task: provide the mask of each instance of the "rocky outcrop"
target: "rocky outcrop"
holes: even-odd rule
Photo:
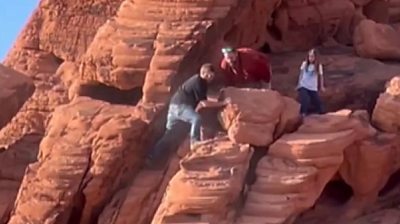
[[[252,185],[249,192],[243,209],[237,222],[238,224],[277,223],[292,223],[298,214],[311,207],[315,203],[313,192],[317,190],[318,171],[317,168],[310,166],[301,166],[290,160],[267,156],[260,160],[256,168],[257,179],[256,183]]]
[[[22,180],[24,176],[26,167],[31,163],[35,162],[39,147],[38,146],[42,136],[40,135],[27,135],[23,137],[25,138],[19,140],[6,148],[2,148],[0,152],[0,206],[0,222],[5,223],[12,208],[20,186]]]
[[[394,134],[379,133],[354,144],[346,149],[344,153],[345,159],[340,169],[340,174],[344,181],[352,187],[353,193],[352,199],[347,204],[348,209],[345,214],[346,218],[351,219],[358,216],[369,207],[370,207],[376,202],[379,193],[383,188],[392,174],[398,170],[400,164],[396,158],[400,152],[398,136]]]
[[[286,0],[284,4],[275,12],[274,19],[271,23],[268,34],[268,43],[273,51],[291,51],[297,49],[306,50],[326,40],[331,37],[341,35],[344,42],[349,42],[352,32],[354,28],[352,24],[353,17],[355,13],[355,6],[351,1],[345,0],[336,0],[314,1],[312,3],[308,1]]]
[[[378,24],[371,20],[363,20],[357,27],[354,33],[354,40],[353,38],[354,46],[356,51],[359,56],[368,58],[387,59],[400,60],[400,47],[399,32],[395,30],[390,26],[385,24]]]
[[[154,170],[144,169],[138,173],[130,184],[116,193],[110,203],[108,203],[99,218],[99,224],[121,224],[128,223],[147,224],[151,222],[167,188],[169,182],[179,169],[179,161],[186,155],[190,147],[188,139],[182,143],[177,151],[170,156],[168,166],[164,167],[164,169]],[[132,208],[135,208],[134,212],[132,212]]]
[[[388,0],[389,4],[389,21],[393,23],[398,22],[400,21],[400,1],[398,0]]]
[[[258,177],[255,184],[251,186],[241,215],[238,220],[239,223],[292,223],[297,216],[314,205],[325,187],[336,174],[344,161],[351,162],[354,157],[346,157],[345,150],[352,145],[359,139],[364,139],[374,134],[374,130],[368,124],[368,120],[365,121],[364,112],[356,112],[352,113],[348,109],[324,115],[314,115],[305,118],[303,123],[296,132],[284,135],[270,146],[268,156],[261,159],[257,166],[256,173]]]
[[[377,126],[380,129],[387,132],[395,133],[400,130],[400,121],[396,118],[399,116],[398,111],[400,101],[398,100],[400,93],[400,77],[396,76],[389,82],[385,92],[381,94],[378,99],[372,115],[372,120],[373,124]]]
[[[143,153],[142,138],[146,131],[147,124],[143,120],[138,110],[133,107],[110,105],[104,102],[81,98],[74,101],[67,105],[57,108],[53,114],[45,137],[41,143],[38,162],[29,165],[18,195],[9,223],[66,223],[75,219],[74,223],[89,223],[98,215],[105,202],[110,199],[126,178],[137,170]]]
[[[58,58],[68,61],[74,61],[84,53],[91,42],[98,29],[109,17],[114,15],[118,7],[122,0],[89,0],[55,1],[41,0],[37,8],[34,12],[25,28],[22,31],[15,43],[13,48],[8,55],[6,59],[7,63],[13,64],[21,57],[23,57],[21,50],[33,50],[42,51],[54,54]]]
[[[262,47],[275,51],[306,49],[333,37],[339,42],[349,44],[356,26],[367,17],[379,21],[382,10],[373,10],[377,0],[322,0],[318,1],[282,0],[184,1],[138,0],[97,0],[47,1],[43,0],[6,59],[6,64],[31,76],[35,80],[36,90],[33,96],[13,120],[1,133],[2,143],[8,145],[25,136],[30,133],[38,133],[32,144],[37,144],[48,124],[46,135],[41,144],[38,161],[28,167],[14,207],[12,205],[23,168],[34,161],[35,150],[29,151],[29,158],[20,163],[8,157],[20,151],[10,146],[6,154],[1,153],[0,157],[19,167],[1,169],[5,177],[17,176],[7,183],[0,177],[0,194],[8,195],[1,202],[0,212],[11,223],[94,223],[115,224],[130,223],[145,224],[151,222],[160,223],[208,221],[214,223],[233,222],[241,196],[249,192],[243,211],[239,213],[239,223],[258,223],[265,221],[275,223],[290,222],[300,213],[313,205],[326,185],[340,169],[345,180],[356,192],[353,201],[366,195],[376,195],[389,176],[376,172],[372,176],[376,179],[366,187],[359,178],[360,169],[372,169],[368,165],[371,157],[379,157],[382,170],[396,171],[396,163],[387,159],[395,144],[392,136],[377,134],[362,122],[365,114],[348,111],[307,118],[297,131],[299,105],[293,100],[272,91],[226,89],[223,98],[232,98],[231,103],[221,113],[221,120],[229,137],[213,139],[187,155],[188,143],[182,145],[182,151],[166,157],[167,165],[159,170],[139,169],[144,157],[145,149],[161,129],[162,107],[179,84],[198,69],[202,62],[220,60],[219,48],[223,45]],[[326,102],[339,107],[366,108],[364,96],[372,97],[384,80],[400,71],[399,67],[386,65],[377,61],[352,57],[349,50],[336,45],[323,49],[321,60],[325,66],[328,91],[325,95]],[[277,90],[294,95],[299,65],[306,54],[273,55],[274,80]],[[86,85],[114,91],[126,91],[137,90],[144,93],[141,100],[128,101],[133,106],[118,106],[82,97]],[[241,192],[251,154],[250,148],[236,144],[271,145],[271,155],[262,159],[257,168],[258,179],[254,186]],[[365,160],[355,162],[357,155],[367,155]],[[384,138],[384,152],[377,151]],[[20,147],[30,148],[18,141]],[[57,106],[73,101],[65,106]]]
[[[222,126],[227,130],[229,137],[234,142],[239,143],[250,144],[258,146],[267,146],[273,142],[275,135],[279,135],[286,131],[293,130],[300,119],[299,114],[299,107],[298,103],[288,98],[282,97],[277,91],[249,89],[242,89],[229,87],[224,89],[221,93],[220,99],[230,102],[219,115]],[[266,105],[261,107],[260,105]]]
[[[232,20],[229,15],[239,15],[237,20],[241,19],[241,13],[252,6],[252,1],[238,1],[232,2],[218,1],[194,2],[188,1],[182,2],[174,1],[170,2],[152,1],[151,2],[126,0],[121,5],[116,16],[101,27],[80,63],[80,77],[83,82],[99,82],[122,89],[129,89],[137,87],[143,87],[143,102],[165,103],[175,86],[187,78],[175,74],[193,74],[200,64],[207,56],[214,55],[218,52],[218,47],[224,35],[236,20]],[[204,46],[200,40],[213,42]],[[214,27],[218,21],[218,30]]]
[[[8,145],[23,137],[25,134],[34,133],[44,134],[48,115],[58,106],[68,102],[67,93],[67,89],[62,82],[59,76],[55,74],[58,67],[64,61],[73,61],[79,58],[85,51],[97,31],[97,28],[105,22],[108,17],[114,15],[117,8],[121,0],[94,0],[84,1],[80,0],[66,1],[52,1],[42,0],[27,24],[18,37],[13,47],[5,59],[6,65],[24,73],[31,77],[34,81],[36,89],[32,97],[24,106],[11,123],[0,132],[0,140],[1,144]]]
[[[301,131],[291,134],[285,135],[270,147],[270,155],[291,160],[301,165],[316,167],[318,169],[316,186],[313,197],[314,203],[321,193],[325,186],[337,172],[343,160],[343,150],[354,142],[354,130],[348,130],[337,132],[325,132],[303,133]]]
[[[3,107],[0,117],[0,128],[4,127],[13,117],[20,109],[25,102],[32,94],[34,90],[33,82],[23,74],[15,71],[0,64],[0,81],[1,85],[0,102]]]
[[[192,151],[180,161],[180,169],[174,177],[170,181],[162,202],[152,222],[153,224],[170,223],[178,222],[183,223],[205,222],[212,223],[232,223],[235,216],[236,204],[238,203],[252,152],[248,145],[238,145],[233,143],[226,137],[220,137],[201,144],[198,148]]]

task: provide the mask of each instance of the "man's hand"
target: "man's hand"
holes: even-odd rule
[[[324,86],[323,85],[320,89],[321,92],[326,92],[326,87]]]
[[[199,103],[199,107],[201,108],[206,107],[222,107],[228,104],[227,103],[226,101],[220,102],[222,101],[202,101]]]

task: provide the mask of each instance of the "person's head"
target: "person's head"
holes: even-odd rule
[[[316,50],[314,49],[312,49],[308,51],[307,58],[307,63],[310,64],[314,64],[317,60]]]
[[[223,49],[221,50],[225,60],[230,64],[234,64],[236,62],[237,58],[237,53],[235,49],[231,47],[223,47],[225,48],[221,48]]]
[[[205,63],[207,64],[203,64],[200,69],[200,77],[208,82],[210,82],[214,79],[215,75],[215,71],[214,66],[210,63]]]

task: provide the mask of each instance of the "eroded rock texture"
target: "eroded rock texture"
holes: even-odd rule
[[[399,38],[400,33],[394,29],[389,25],[385,24],[379,24],[373,21],[369,20],[364,20],[359,24],[354,33],[354,43],[355,49],[358,54],[363,57],[370,58],[385,59],[400,60],[400,42]]]
[[[266,156],[260,160],[256,169],[257,179],[256,183],[252,185],[249,192],[243,209],[241,213],[240,217],[236,223],[240,224],[273,223],[286,223],[294,220],[299,213],[311,207],[314,203],[313,194],[317,187],[317,173],[318,169],[312,166],[301,166],[292,161],[285,159],[270,156]]]
[[[235,217],[236,207],[239,201],[244,179],[246,175],[252,153],[252,151],[248,145],[238,145],[230,141],[228,137],[221,137],[204,143],[195,150],[191,152],[180,161],[180,169],[174,177],[170,181],[162,202],[152,222],[153,224],[162,223],[193,223],[197,222],[218,223],[232,223]]]
[[[227,130],[230,139],[237,143],[241,143],[250,144],[258,146],[267,146],[272,143],[276,134],[281,134],[286,131],[295,129],[300,118],[299,115],[299,107],[298,103],[294,102],[290,99],[285,98],[275,91],[265,90],[227,88],[222,91],[221,98],[223,100],[228,100],[230,103],[224,109],[219,116],[223,127]],[[279,130],[275,132],[278,125],[279,125]]]
[[[9,125],[0,132],[0,141],[4,144],[10,144],[19,139],[25,134],[34,133],[44,134],[47,117],[57,106],[68,102],[66,91],[67,91],[59,76],[55,74],[58,67],[63,61],[76,60],[86,49],[96,32],[98,27],[104,23],[108,17],[114,15],[117,8],[121,0],[97,0],[83,1],[79,0],[69,1],[64,1],[42,0],[25,27],[17,39],[13,47],[5,59],[5,65],[9,66],[30,76],[34,81],[36,89],[33,95]]]
[[[397,158],[400,151],[399,146],[398,136],[394,134],[378,133],[374,135],[354,144],[346,149],[344,153],[345,159],[340,169],[340,174],[344,181],[352,187],[353,191],[353,197],[348,203],[349,209],[345,215],[349,218],[353,218],[360,215],[365,209],[372,206],[376,202],[379,193],[383,188],[392,174],[399,169],[399,163]]]
[[[147,124],[141,119],[140,114],[134,107],[120,106],[115,106],[99,101],[94,101],[87,98],[80,98],[67,105],[57,108],[53,114],[46,135],[41,144],[37,163],[29,165],[18,195],[9,223],[70,223],[72,219],[76,223],[90,223],[99,214],[99,210],[114,193],[131,173],[135,171],[140,163],[142,136],[145,132]]]
[[[328,183],[335,178],[341,178],[352,187],[354,194],[348,205],[350,215],[358,215],[375,202],[378,194],[391,174],[398,170],[398,150],[397,135],[377,132],[369,125],[367,112],[344,111],[306,118],[297,130],[299,103],[274,91],[225,89],[222,99],[231,98],[231,103],[219,113],[226,132],[188,154],[188,142],[175,141],[181,148],[166,157],[166,166],[158,170],[139,169],[147,149],[162,127],[162,110],[173,91],[205,61],[217,62],[221,56],[219,49],[224,45],[262,47],[267,51],[278,52],[301,50],[323,43],[321,61],[324,65],[328,90],[324,95],[329,111],[348,106],[352,109],[373,109],[371,100],[380,92],[384,82],[400,71],[400,67],[369,59],[361,59],[354,56],[351,48],[342,46],[337,43],[352,44],[354,36],[373,36],[369,42],[354,42],[360,55],[373,58],[394,58],[396,48],[382,47],[388,43],[396,47],[396,39],[383,35],[389,28],[373,22],[398,21],[398,0],[201,0],[110,0],[66,1],[42,0],[6,59],[5,64],[32,77],[36,87],[35,93],[9,125],[1,131],[1,142],[10,147],[0,155],[5,165],[0,180],[1,214],[5,223],[77,223],[125,224],[196,222],[219,223],[291,223],[298,215],[314,205]],[[294,97],[299,66],[306,55],[302,52],[272,55],[274,89]],[[395,83],[378,100],[373,118],[379,129],[397,132]],[[258,178],[254,185],[243,188],[252,150],[246,144],[265,146],[272,144],[268,155],[255,165]],[[37,148],[28,146],[38,144],[47,126],[46,134],[40,146],[38,162],[29,165],[14,206],[13,203],[24,168],[35,160]],[[85,95],[94,98],[100,92],[100,101],[112,94],[121,99],[114,104],[131,104],[127,106],[115,105],[79,96]],[[369,32],[362,29],[367,22],[383,28]],[[365,183],[361,176],[366,169],[371,172],[371,182]],[[7,163],[17,164],[15,169],[8,168]],[[26,157],[15,157],[23,152]],[[360,53],[372,51],[370,55]]]
[[[4,127],[12,118],[19,110],[28,98],[33,94],[34,88],[32,80],[27,77],[23,74],[6,67],[0,64],[0,81],[1,85],[0,102],[2,106],[2,112],[0,116],[0,128]]]
[[[397,118],[398,116],[399,100],[398,100],[400,92],[400,77],[396,76],[389,82],[385,92],[381,94],[378,99],[372,115],[372,120],[375,125],[380,129],[384,131],[394,133],[398,132],[400,127],[400,123]]]
[[[79,66],[79,75],[82,83],[99,82],[122,89],[143,88],[143,102],[164,103],[178,84],[188,77],[187,73],[193,73],[204,60],[218,53],[222,37],[234,23],[249,15],[243,11],[249,12],[255,1],[220,1],[216,0],[195,2],[189,1],[134,1],[126,0],[121,5],[116,16],[101,27],[95,37],[92,43],[83,57]],[[259,32],[264,32],[260,23]],[[233,14],[238,18],[232,19]]]

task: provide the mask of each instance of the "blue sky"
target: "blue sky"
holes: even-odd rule
[[[0,53],[0,61],[3,61],[4,58],[17,36],[28,20],[35,7],[38,5],[39,0],[0,0]]]

